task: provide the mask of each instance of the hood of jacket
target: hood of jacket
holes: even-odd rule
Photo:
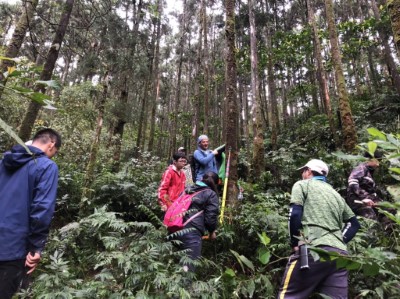
[[[18,169],[33,159],[45,156],[45,153],[41,150],[33,146],[28,146],[33,155],[29,154],[25,149],[24,147],[20,145],[16,145],[9,151],[5,153],[2,162],[3,160],[3,165],[9,170],[13,171]]]
[[[200,191],[204,189],[209,189],[211,190],[207,185],[201,182],[196,182],[195,184],[188,187],[185,191],[186,194],[191,194]]]

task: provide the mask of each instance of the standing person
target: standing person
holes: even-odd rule
[[[178,196],[184,191],[186,179],[185,174],[182,169],[187,164],[187,160],[185,154],[181,152],[176,152],[173,156],[173,165],[168,166],[167,170],[163,173],[162,179],[158,191],[158,200],[162,210],[166,211],[167,209]]]
[[[307,233],[305,237],[307,243],[325,250],[346,254],[346,244],[354,237],[360,226],[356,217],[345,201],[325,180],[329,170],[327,165],[321,160],[313,159],[300,169],[302,173],[302,180],[295,183],[292,189],[289,217],[289,229],[292,247],[294,252],[289,259],[278,295],[278,299],[290,299],[307,298],[315,291],[333,298],[348,298],[348,273],[346,269],[336,269],[336,261],[315,261],[308,251],[309,269],[301,269],[301,264],[299,251],[306,249],[304,243],[299,242],[300,230]]]
[[[218,182],[218,175],[213,172],[206,172],[201,181],[197,181],[193,186],[185,192],[189,194],[201,191],[193,197],[192,202],[188,210],[190,212],[185,215],[183,221],[186,221],[195,214],[202,210],[204,212],[192,219],[184,228],[193,228],[193,229],[176,238],[182,242],[181,249],[185,250],[189,250],[188,254],[191,260],[196,260],[201,257],[202,241],[202,237],[207,229],[210,237],[213,241],[216,237],[216,230],[218,222],[219,208],[219,203],[217,186]],[[184,270],[194,272],[195,268],[193,263],[184,264]]]
[[[185,174],[186,179],[185,186],[186,188],[192,185],[193,185],[193,181],[192,170],[190,164],[187,162],[183,169],[182,169]],[[179,147],[178,152],[180,152],[184,153],[187,158],[188,158],[186,155],[186,149],[183,147]]]
[[[374,220],[378,220],[378,213],[375,207],[376,203],[383,201],[376,195],[376,185],[373,176],[374,171],[379,167],[379,159],[383,156],[377,151],[374,156],[366,152],[363,156],[370,159],[366,162],[362,163],[353,169],[348,179],[347,198],[347,202],[354,212],[358,215]]]
[[[44,129],[37,132],[33,139],[32,144],[28,146],[33,155],[29,154],[21,145],[14,146],[11,151],[4,154],[4,158],[0,162],[0,298],[4,299],[11,298],[18,288],[23,278],[34,271],[40,260],[47,238],[50,224],[55,208],[58,179],[58,167],[51,159],[58,151],[61,146],[61,137],[57,132],[51,129]]]
[[[195,151],[193,156],[195,164],[195,181],[201,181],[204,174],[210,172],[218,173],[217,165],[216,161],[215,156],[219,154],[217,150],[208,150],[209,144],[209,140],[207,135],[200,135],[197,140],[198,147]]]

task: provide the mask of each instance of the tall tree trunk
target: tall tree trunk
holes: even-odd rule
[[[110,72],[106,71],[102,79],[102,84],[103,90],[97,105],[98,113],[96,124],[96,128],[94,136],[92,141],[88,164],[87,164],[83,187],[82,197],[80,205],[80,215],[83,216],[87,214],[87,208],[86,202],[91,196],[91,185],[94,179],[94,172],[96,164],[97,156],[99,150],[101,133],[103,125],[104,112],[108,94],[109,77],[109,73]]]
[[[316,88],[312,88],[311,93],[312,100],[314,111],[317,113],[321,112],[320,107],[320,105],[318,99],[318,95],[317,90]],[[309,82],[310,82],[312,87],[316,86],[316,73],[314,68],[313,68],[309,70],[308,75]],[[308,64],[310,65],[314,65],[314,61],[313,57],[309,57],[309,61]]]
[[[65,65],[63,69],[62,75],[60,81],[61,79],[61,83],[63,86],[66,85],[67,79],[69,72],[70,65],[72,58],[72,53],[71,51],[67,51],[67,56],[65,58]]]
[[[285,82],[285,76],[282,72],[280,76],[281,76],[280,84],[282,96],[282,119],[283,127],[286,128],[288,124],[289,115],[288,114],[288,107],[287,88]]]
[[[65,34],[67,29],[74,3],[74,0],[66,0],[59,24],[57,29],[51,46],[48,52],[44,66],[40,76],[40,80],[46,81],[51,79],[51,78]],[[21,125],[19,132],[19,137],[23,140],[29,140],[33,127],[35,121],[41,107],[39,103],[31,101],[28,108]],[[40,84],[34,89],[39,92],[45,93],[46,89],[44,84]]]
[[[388,0],[387,3],[389,11],[391,22],[392,32],[393,30],[394,41],[397,51],[399,58],[400,56],[400,0]]]
[[[238,137],[238,118],[237,95],[237,76],[235,55],[236,51],[235,44],[235,0],[226,0],[225,3],[226,16],[225,33],[227,51],[226,52],[226,119],[225,117],[226,125],[225,137],[226,143],[226,149],[231,149],[230,164],[230,169],[228,185],[227,204],[232,205],[237,197],[238,191],[237,184],[238,176],[237,172],[238,154],[238,149],[237,145]]]
[[[380,39],[384,48],[384,55],[387,66],[388,65],[390,76],[391,76],[394,87],[399,95],[400,95],[400,76],[395,62],[391,53],[391,50],[388,41],[388,37],[384,29],[380,27],[378,27],[378,31]],[[379,10],[375,0],[370,0],[370,2],[374,16],[377,21],[381,21],[381,18]]]
[[[336,79],[336,83],[338,91],[339,97],[339,108],[342,126],[343,144],[346,151],[351,151],[355,148],[357,141],[355,126],[353,119],[347,90],[344,76],[343,72],[340,52],[335,22],[333,6],[333,0],[325,0],[326,15],[330,40],[332,54],[332,58],[335,71]]]
[[[277,142],[279,127],[279,119],[277,103],[276,94],[275,77],[274,79],[273,64],[272,57],[270,57],[267,63],[268,77],[267,79],[268,83],[270,100],[271,114],[270,112],[271,132],[271,141],[272,149],[275,150],[277,149]]]
[[[148,151],[152,153],[154,145],[155,131],[156,113],[159,95],[160,81],[159,67],[160,53],[161,28],[161,20],[163,9],[162,1],[157,0],[158,15],[156,23],[156,43],[154,51],[153,69],[152,90],[152,97],[151,95],[152,101],[151,113],[150,128],[150,133],[148,147]]]
[[[23,0],[22,3],[23,8],[23,12],[18,21],[9,44],[3,56],[10,58],[15,58],[18,54],[28,30],[35,11],[38,4],[39,0]],[[8,79],[4,77],[3,73],[7,71],[8,67],[10,67],[14,65],[13,61],[5,60],[0,60],[0,100],[7,80]]]
[[[144,129],[145,125],[144,125],[146,113],[145,114],[146,108],[147,100],[149,93],[150,78],[146,78],[145,85],[143,89],[143,94],[141,102],[140,111],[140,113],[138,125],[137,136],[135,152],[136,157],[138,157],[139,151],[143,150],[144,149],[140,146],[143,144],[143,140],[141,140],[145,138],[145,133]]]
[[[250,27],[250,47],[251,53],[250,57],[251,63],[251,79],[253,111],[254,111],[253,115],[255,115],[254,128],[255,135],[253,141],[252,171],[252,177],[254,181],[260,178],[261,174],[264,169],[264,142],[262,125],[262,121],[261,100],[259,86],[258,58],[257,47],[256,31],[255,18],[255,7],[254,0],[248,0],[249,17]]]
[[[185,0],[183,6],[184,14],[183,12],[182,22],[180,28],[181,29],[180,34],[181,34],[179,42],[179,57],[177,69],[177,78],[175,100],[174,107],[174,111],[173,115],[170,139],[169,152],[170,157],[177,149],[176,143],[177,133],[178,119],[180,112],[181,92],[182,88],[181,84],[182,80],[182,74],[183,56],[184,48],[186,37],[186,25],[187,19],[186,21],[187,15],[186,17],[187,5]]]
[[[378,74],[376,69],[375,68],[375,63],[373,59],[373,57],[374,47],[369,47],[368,52],[367,50],[368,65],[369,71],[371,76],[373,88],[375,92],[379,91],[381,87],[381,85],[378,79]]]
[[[317,66],[317,76],[319,84],[320,92],[322,96],[321,100],[325,109],[325,112],[328,118],[330,130],[332,134],[336,147],[339,143],[334,122],[334,118],[332,112],[332,108],[330,99],[328,86],[325,74],[323,63],[322,52],[320,40],[318,34],[318,29],[316,25],[314,10],[314,0],[307,0],[308,16],[308,21],[311,27],[313,36],[314,46],[314,53]]]
[[[207,116],[209,115],[209,92],[210,88],[209,63],[208,35],[207,18],[207,13],[206,8],[207,0],[201,0],[201,10],[200,17],[203,34],[203,59],[202,59],[204,78],[204,97],[203,95],[204,103],[204,115]],[[204,133],[208,133],[209,121],[209,117],[204,117]]]
[[[125,113],[121,111],[122,115],[124,116],[119,116],[113,129],[112,135],[113,135],[112,141],[113,151],[114,149],[113,158],[113,163],[112,170],[113,172],[117,172],[119,171],[121,152],[122,148],[122,144],[124,129],[126,122],[125,117]],[[128,94],[126,80],[123,88],[120,93],[119,102],[121,103],[121,107],[127,106],[126,105],[128,101]]]

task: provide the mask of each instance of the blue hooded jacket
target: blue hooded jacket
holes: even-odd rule
[[[58,181],[58,168],[55,162],[48,158],[43,151],[33,146],[28,147],[34,155],[29,155],[22,146],[18,145],[13,147],[11,151],[4,154],[4,158],[0,162],[0,261],[5,261],[21,259],[25,259],[28,252],[42,252],[48,235],[50,223],[54,212]]]
[[[201,181],[205,173],[211,171],[215,173],[218,173],[215,157],[211,150],[204,150],[199,146],[198,146],[194,153],[193,158],[194,156],[195,162],[195,177],[196,181]]]

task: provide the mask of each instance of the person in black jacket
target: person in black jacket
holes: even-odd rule
[[[218,175],[213,172],[207,172],[202,179],[185,191],[188,194],[200,191],[197,195],[193,197],[192,202],[187,213],[184,217],[183,222],[187,221],[192,216],[200,211],[204,212],[193,218],[190,222],[185,225],[185,229],[191,228],[191,230],[176,238],[182,242],[180,249],[188,250],[188,255],[192,260],[196,260],[201,257],[202,241],[202,236],[208,231],[211,240],[216,239],[216,230],[218,222],[219,208],[219,203],[217,186],[218,182]],[[195,268],[194,263],[184,264],[184,270],[194,272]]]

